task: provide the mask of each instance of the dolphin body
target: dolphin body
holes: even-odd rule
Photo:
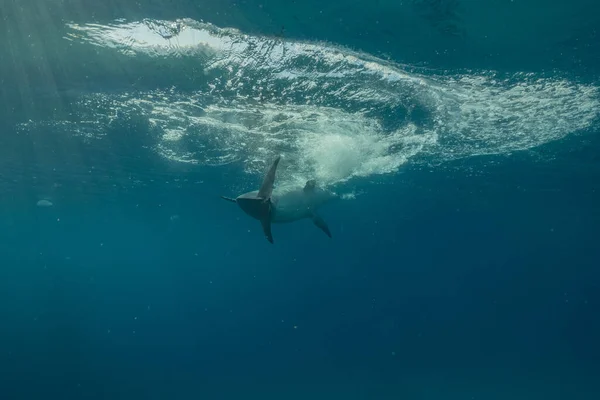
[[[273,192],[276,170],[281,156],[277,156],[264,178],[260,189],[242,194],[236,198],[221,196],[225,200],[236,203],[247,214],[260,221],[266,238],[270,243],[274,243],[271,230],[271,223],[285,223],[310,218],[316,226],[331,238],[332,236],[326,222],[317,213],[317,209],[337,196],[326,190],[317,187],[314,180],[307,181],[304,187],[292,190],[282,191],[281,193]]]

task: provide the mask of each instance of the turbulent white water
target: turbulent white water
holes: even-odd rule
[[[127,57],[147,57],[150,65],[153,59],[194,59],[205,76],[194,95],[176,90],[139,93],[99,93],[87,96],[81,101],[91,113],[74,131],[101,138],[106,127],[120,115],[132,115],[147,119],[156,135],[155,150],[164,157],[175,161],[210,165],[242,160],[248,173],[262,172],[275,154],[283,154],[280,179],[296,183],[314,177],[324,184],[332,184],[352,178],[395,172],[412,157],[425,156],[437,162],[480,155],[505,153],[532,148],[589,127],[597,117],[600,107],[599,92],[596,86],[539,77],[534,74],[518,74],[502,79],[487,71],[469,74],[439,75],[408,73],[402,66],[329,44],[297,42],[270,37],[251,36],[232,29],[221,29],[209,24],[189,20],[165,21],[116,22],[110,25],[69,25],[68,40],[114,50]]]

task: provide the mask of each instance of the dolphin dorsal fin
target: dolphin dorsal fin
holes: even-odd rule
[[[281,157],[279,155],[274,161],[264,178],[261,186],[258,193],[257,197],[267,199],[271,196],[275,179],[276,170]]]
[[[304,192],[307,192],[314,191],[316,184],[315,180],[308,180],[305,185],[303,189]]]

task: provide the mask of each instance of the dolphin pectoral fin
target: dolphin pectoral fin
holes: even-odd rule
[[[271,222],[269,218],[264,219],[260,220],[265,236],[269,242],[273,244],[274,243],[271,230]]]
[[[220,196],[221,198],[230,202],[236,203],[237,201],[235,199],[224,196]]]
[[[281,157],[279,155],[274,161],[264,178],[261,186],[257,195],[257,197],[266,199],[270,197],[272,192],[275,179],[276,170]]]
[[[325,233],[328,237],[332,238],[332,236],[327,224],[326,223],[319,215],[315,214],[314,213],[312,219],[314,224]]]

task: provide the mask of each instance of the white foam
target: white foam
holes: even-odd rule
[[[589,127],[598,116],[600,105],[597,85],[580,84],[561,78],[549,79],[530,74],[517,74],[501,80],[491,71],[449,76],[423,75],[404,71],[401,66],[329,44],[286,41],[276,38],[247,35],[233,29],[221,29],[209,24],[189,20],[163,21],[145,21],[129,23],[68,25],[71,29],[68,39],[113,49],[129,56],[143,54],[153,57],[190,57],[196,59],[200,67],[216,76],[213,81],[198,86],[198,93],[182,95],[175,90],[144,93],[100,94],[86,97],[82,119],[102,121],[109,115],[137,114],[147,118],[157,133],[155,150],[164,157],[181,162],[215,165],[242,160],[248,173],[261,173],[275,154],[284,153],[280,179],[298,183],[314,176],[326,185],[353,178],[394,172],[414,156],[425,155],[434,163],[458,158],[530,149]]]

